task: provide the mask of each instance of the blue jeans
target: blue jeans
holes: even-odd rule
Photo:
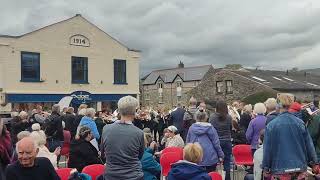
[[[254,180],[254,175],[252,174],[246,174],[246,177],[245,175],[244,180]]]
[[[232,145],[231,140],[221,140],[220,143],[220,145],[224,154],[224,159],[223,163],[224,167],[224,171],[226,172],[225,176],[225,180],[231,180],[230,171],[230,166],[232,150]]]

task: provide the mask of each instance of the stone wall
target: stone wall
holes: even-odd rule
[[[141,102],[142,106],[147,106],[158,107],[158,106],[162,107],[171,108],[179,102],[183,105],[187,105],[187,103],[190,97],[189,97],[187,93],[191,90],[198,85],[199,81],[191,81],[187,82],[182,82],[182,95],[180,99],[178,101],[177,93],[177,89],[176,82],[170,83],[164,83],[163,86],[162,101],[160,104],[160,100],[158,88],[157,84],[147,85],[143,85],[141,89]]]
[[[220,99],[225,100],[229,102],[236,100],[241,100],[250,95],[260,92],[266,91],[277,92],[263,83],[258,83],[250,79],[243,76],[237,74],[228,70],[217,70],[211,69],[206,75],[198,86],[188,92],[188,97],[194,96],[198,101],[205,100],[212,100],[214,101]],[[226,81],[231,80],[233,85],[232,86],[232,93],[226,93]],[[223,83],[222,89],[222,93],[218,93],[216,89],[216,81],[222,81]]]

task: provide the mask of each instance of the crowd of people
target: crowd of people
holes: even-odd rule
[[[314,175],[319,174],[318,162],[320,158],[320,127],[319,102],[299,102],[290,94],[279,94],[278,99],[270,98],[264,102],[257,103],[253,105],[237,101],[229,104],[224,100],[199,102],[193,97],[189,100],[189,107],[182,107],[179,103],[169,111],[163,108],[154,109],[149,107],[140,107],[137,99],[130,96],[123,97],[118,102],[118,108],[113,112],[106,110],[97,112],[83,103],[76,111],[71,107],[61,109],[59,105],[53,105],[50,113],[43,111],[41,106],[37,106],[32,112],[21,111],[12,113],[12,119],[8,127],[0,121],[0,166],[1,177],[13,180],[59,179],[55,171],[60,165],[62,147],[69,147],[67,167],[74,168],[80,173],[85,166],[92,164],[105,164],[105,173],[98,179],[111,180],[115,179],[142,180],[156,180],[160,178],[161,169],[159,158],[166,147],[183,147],[183,159],[174,164],[167,178],[171,180],[198,179],[211,179],[208,173],[216,171],[219,164],[223,165],[225,179],[230,180],[233,161],[232,152],[233,145],[246,144],[250,145],[254,163],[254,167],[246,167],[247,174],[245,179],[271,179],[275,178],[302,179],[309,175],[307,169],[311,168]]]

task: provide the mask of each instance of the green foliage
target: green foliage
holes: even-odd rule
[[[276,92],[268,91],[261,91],[263,92],[259,92],[246,97],[241,101],[245,102],[247,104],[251,104],[253,105],[259,102],[264,102],[269,98],[276,98],[277,94]]]

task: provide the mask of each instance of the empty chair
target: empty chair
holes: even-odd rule
[[[209,175],[210,176],[212,180],[222,180],[222,176],[217,172],[210,172]]]
[[[236,145],[232,150],[234,158],[234,163],[233,170],[235,170],[235,166],[243,165],[248,166],[253,166],[253,159],[252,155],[251,146],[249,145]],[[233,179],[235,179],[235,171],[233,171]]]
[[[83,168],[82,173],[83,173],[87,174],[91,176],[92,180],[96,180],[96,178],[104,173],[105,167],[104,165],[100,164],[92,164],[94,165],[89,165]]]
[[[56,171],[58,175],[61,179],[62,180],[68,180],[69,175],[70,177],[70,173],[72,169],[73,168],[59,168],[61,169],[57,169]]]
[[[167,176],[169,172],[171,169],[171,164],[172,164],[180,160],[182,160],[182,158],[176,155],[178,154],[174,152],[167,152],[169,153],[165,153],[161,155],[160,160],[160,164],[162,168],[162,174],[163,176]]]
[[[251,146],[249,145],[236,145],[233,149],[232,151],[233,153],[235,164],[236,165],[243,165],[252,166],[253,164],[253,159],[251,150]]]

